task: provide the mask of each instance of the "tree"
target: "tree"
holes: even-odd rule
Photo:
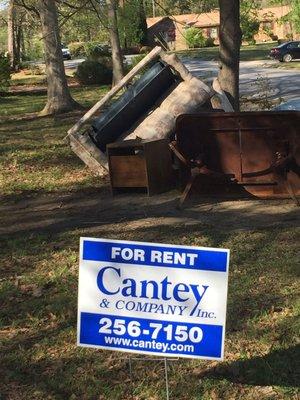
[[[44,46],[47,81],[47,102],[40,115],[56,114],[57,113],[66,112],[80,107],[78,103],[71,97],[68,87],[64,67],[59,30],[57,12],[55,0],[38,0],[38,9],[40,17],[43,38]]]
[[[123,59],[121,51],[117,16],[118,0],[70,0],[72,1],[64,2],[74,10],[71,14],[72,16],[82,10],[82,4],[86,13],[94,13],[102,27],[108,30],[111,47],[112,55],[113,77],[113,82],[114,84],[121,80],[124,75]],[[99,24],[98,27],[99,30]]]
[[[209,12],[218,7],[218,0],[157,0],[145,0],[146,12],[147,16],[152,17],[155,11],[156,16],[161,15],[173,15],[193,13],[200,13]]]
[[[5,91],[8,87],[10,83],[11,71],[10,62],[8,58],[2,53],[0,51],[0,91]]]
[[[235,111],[239,111],[239,64],[241,39],[240,16],[240,0],[219,0],[220,14],[220,32],[219,36],[220,44],[220,65],[219,76],[218,76],[221,87],[227,95]]]
[[[300,0],[289,0],[287,4],[291,6],[291,10],[290,13],[286,16],[282,18],[283,23],[284,22],[290,22],[292,26],[292,27],[296,33],[300,33]],[[278,4],[282,4],[282,0],[273,0],[273,2]]]
[[[16,59],[15,48],[14,33],[15,25],[14,27],[15,19],[15,7],[14,0],[9,0],[7,18],[7,35],[8,39],[7,44],[8,50],[8,54],[10,61],[11,68],[14,70],[16,67]]]
[[[120,39],[124,48],[128,47],[140,45],[144,46],[147,45],[147,28],[146,17],[143,2],[139,0],[128,0],[130,1],[123,2],[119,8],[119,27]]]
[[[120,44],[119,34],[118,30],[117,13],[117,4],[116,0],[106,0],[107,7],[108,23],[108,27],[109,33],[112,52],[113,76],[113,84],[117,83],[122,79],[124,75],[124,71],[123,62]]]
[[[299,0],[292,0],[292,9],[291,14],[290,12],[292,22],[297,33],[300,33],[300,4]]]
[[[11,65],[12,70],[17,70],[20,64],[21,60],[22,53],[24,53],[24,28],[26,20],[27,14],[26,10],[24,8],[20,7],[17,0],[9,0],[7,10],[7,44],[8,54],[10,59]]]
[[[260,6],[258,1],[248,0],[244,0],[241,2],[240,25],[241,23],[242,36],[243,40],[250,42],[254,42],[254,36],[258,33],[260,24],[257,11]]]

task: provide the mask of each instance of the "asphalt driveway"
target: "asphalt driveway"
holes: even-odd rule
[[[270,89],[268,95],[271,99],[276,99],[280,98],[284,101],[300,97],[300,70],[290,69],[282,69],[278,68],[278,61],[266,60],[264,61],[246,61],[240,63],[240,88],[242,96],[258,96],[258,85],[257,81],[260,77],[267,78],[269,87]],[[181,59],[192,73],[207,80],[211,80],[218,75],[218,62],[214,61],[203,61],[199,59],[187,59]]]

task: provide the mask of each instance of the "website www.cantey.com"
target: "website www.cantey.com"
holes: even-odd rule
[[[185,344],[167,343],[157,342],[154,340],[148,341],[137,339],[120,338],[116,337],[106,336],[104,338],[106,344],[108,344],[120,346],[137,348],[144,349],[156,350],[164,352],[171,351],[175,351],[194,353],[194,346]]]

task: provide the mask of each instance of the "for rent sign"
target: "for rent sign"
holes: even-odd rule
[[[78,317],[78,345],[147,354],[212,359],[223,359],[229,258],[229,250],[148,243],[86,238],[81,238],[80,251]]]

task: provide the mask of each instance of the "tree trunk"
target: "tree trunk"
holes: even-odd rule
[[[239,111],[239,72],[240,50],[241,40],[240,17],[240,0],[219,0],[220,12],[220,31],[219,35],[220,43],[220,67],[219,76],[218,76],[221,87],[228,97],[235,111]]]
[[[71,97],[67,83],[64,66],[61,45],[61,41],[59,31],[57,12],[55,0],[39,0],[39,11],[41,23],[44,46],[47,83],[47,102],[40,114],[42,115],[55,114],[70,111],[81,106]]]
[[[148,33],[147,26],[145,9],[143,0],[142,2],[141,0],[139,3],[139,16],[138,14],[139,22],[139,27],[142,33],[140,40],[140,44],[143,46],[145,46],[149,43],[147,42],[148,38]]]
[[[21,56],[21,59],[23,62],[24,56],[26,53],[25,39],[24,34],[24,29],[22,29],[21,34],[20,52]]]
[[[20,65],[21,57],[21,49],[22,31],[22,20],[20,20],[18,24],[15,24],[15,30],[14,35],[15,41],[14,39],[15,55],[15,65],[18,66]]]
[[[10,64],[12,69],[15,70],[16,64],[15,54],[14,35],[14,31],[15,13],[15,9],[14,0],[10,0],[9,2],[8,9],[7,23],[8,35],[8,55],[10,60]]]
[[[124,76],[124,71],[123,62],[120,44],[117,21],[116,6],[116,0],[107,0],[108,16],[108,22],[109,26],[108,26],[110,38],[112,53],[113,75],[113,85],[117,84]]]

